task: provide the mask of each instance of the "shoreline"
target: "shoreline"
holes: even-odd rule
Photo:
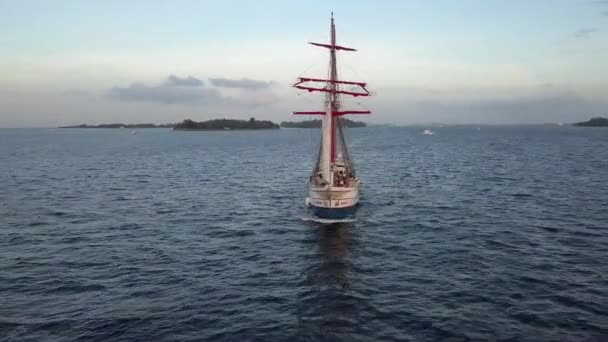
[[[214,129],[200,129],[192,128],[194,129],[186,128],[174,128],[171,130],[178,131],[247,131],[268,130],[277,130],[281,128],[279,127],[275,127],[277,128],[234,128]]]

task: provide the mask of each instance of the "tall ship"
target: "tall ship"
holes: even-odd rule
[[[343,219],[351,217],[354,213],[359,200],[359,189],[360,181],[356,174],[353,161],[349,153],[343,132],[344,124],[343,116],[353,114],[368,114],[372,112],[365,110],[346,110],[341,107],[341,96],[365,97],[370,95],[365,82],[358,82],[339,80],[337,68],[337,51],[356,51],[355,49],[343,46],[337,44],[333,12],[331,16],[330,39],[329,44],[311,42],[310,44],[329,50],[329,67],[327,79],[300,77],[293,86],[298,89],[310,92],[325,92],[324,111],[305,111],[293,112],[297,115],[321,115],[321,141],[317,157],[309,183],[308,196],[306,200],[307,205],[311,207],[315,216],[326,219]]]

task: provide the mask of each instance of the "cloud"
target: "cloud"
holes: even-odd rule
[[[246,78],[242,78],[239,80],[223,78],[209,78],[212,85],[217,87],[234,88],[238,88],[251,90],[266,89],[270,87],[276,83],[273,81],[269,81],[255,80]]]
[[[157,85],[148,85],[140,83],[133,83],[126,87],[114,86],[108,92],[108,96],[113,99],[125,102],[147,102],[169,104],[217,104],[243,106],[251,105],[255,106],[272,104],[280,101],[280,98],[267,89],[276,83],[272,81],[268,82],[243,78],[239,80],[233,80],[225,78],[214,78],[210,79],[212,85],[217,87],[256,90],[255,92],[235,93],[231,94],[230,90],[226,89],[227,94],[223,94],[219,89],[211,87],[205,87],[204,82],[192,76],[182,77],[171,75]]]
[[[193,87],[202,86],[204,85],[203,81],[194,77],[190,76],[183,78],[174,75],[170,75],[165,81],[164,84],[168,86],[189,86]]]
[[[65,90],[67,91],[63,91],[62,94],[63,95],[70,97],[82,98],[89,97],[94,97],[94,95],[92,92],[83,90]]]
[[[589,37],[590,35],[599,31],[597,28],[593,27],[594,28],[583,28],[576,31],[573,34],[574,37],[580,39],[584,39]]]
[[[476,123],[515,124],[525,124],[549,122],[575,122],[606,111],[608,105],[600,100],[582,96],[573,91],[557,89],[555,86],[540,93],[503,96],[498,94],[485,98],[473,98],[464,100],[460,98],[449,100],[439,97],[419,99],[388,100],[372,109],[386,117],[390,117],[397,122],[402,116],[407,116],[408,121],[420,123],[435,121],[450,123]]]
[[[595,5],[597,5],[601,7],[604,7],[602,11],[600,13],[605,16],[608,16],[608,0],[595,0],[597,1],[592,1],[588,4]]]
[[[200,80],[191,76],[183,78],[171,75],[165,79],[165,81],[158,85],[149,86],[141,83],[133,83],[127,87],[114,87],[109,90],[108,97],[121,101],[152,102],[168,104],[187,103],[216,103],[221,101],[222,97],[220,93],[217,89],[202,87],[204,83]]]
[[[244,106],[251,106],[255,107],[260,106],[270,106],[278,103],[282,101],[283,99],[275,94],[268,92],[250,92],[252,93],[242,95],[237,97],[229,97],[225,98],[226,102],[229,102],[230,104]]]

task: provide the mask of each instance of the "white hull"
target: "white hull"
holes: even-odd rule
[[[331,209],[347,208],[355,206],[359,200],[359,196],[358,185],[351,187],[326,187],[322,188],[318,187],[311,187],[309,190],[309,196],[307,199],[307,204],[317,207]]]

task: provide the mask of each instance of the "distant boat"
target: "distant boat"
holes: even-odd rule
[[[426,129],[423,131],[423,135],[432,135],[435,133],[431,131],[432,130]]]
[[[136,134],[136,133],[135,129],[134,131],[129,132],[132,134]]]
[[[297,82],[293,86],[298,89],[313,92],[317,91],[326,93],[324,111],[294,112],[294,114],[307,115],[322,115],[321,126],[321,141],[320,148],[314,168],[309,180],[309,192],[305,203],[311,207],[315,216],[324,219],[345,219],[353,214],[359,199],[359,179],[356,175],[352,159],[349,154],[343,133],[344,121],[339,119],[344,115],[351,114],[370,114],[370,111],[341,110],[341,95],[347,95],[355,97],[362,96],[369,96],[369,92],[366,88],[366,83],[339,80],[336,56],[336,51],[357,51],[351,48],[337,45],[333,13],[331,19],[331,32],[329,44],[313,43],[309,44],[329,49],[330,57],[328,79],[311,78],[299,77]],[[320,83],[324,86],[316,85],[307,85],[311,83]],[[341,88],[348,85],[347,89]]]

